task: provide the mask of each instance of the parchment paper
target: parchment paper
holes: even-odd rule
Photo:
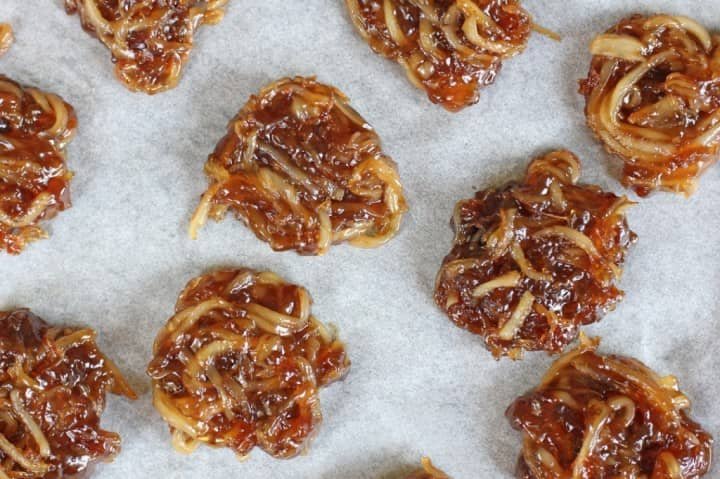
[[[534,34],[525,53],[505,64],[496,84],[483,92],[480,103],[458,114],[447,113],[409,84],[399,66],[372,53],[352,28],[342,0],[232,0],[221,25],[202,29],[179,88],[153,97],[128,92],[114,78],[108,50],[81,30],[78,18],[65,15],[61,0],[1,0],[0,21],[11,21],[18,41],[0,63],[0,71],[25,84],[57,92],[77,108],[80,132],[69,148],[74,207],[47,224],[52,238],[33,244],[19,257],[0,256],[0,308],[29,307],[49,322],[88,325],[99,330],[101,347],[116,360],[142,396],[136,403],[111,399],[103,425],[122,434],[123,451],[113,464],[98,466],[98,478],[399,479],[426,454],[456,479],[510,478],[520,449],[520,435],[510,428],[503,412],[515,397],[536,384],[551,361],[544,353],[527,354],[523,362],[494,361],[478,337],[456,328],[436,309],[431,298],[434,276],[453,236],[448,225],[454,203],[477,190],[521,176],[530,158],[556,146],[570,148],[582,158],[583,180],[617,192],[623,190],[613,175],[619,167],[586,130],[576,81],[588,71],[590,38],[629,13],[663,11],[693,16],[713,30],[720,31],[720,10],[716,1],[528,0],[524,3],[539,23],[563,34],[562,44]],[[189,457],[172,451],[167,427],[152,407],[145,369],[155,334],[171,314],[178,294],[188,280],[214,267],[266,268],[309,288],[317,318],[337,325],[354,364],[347,379],[321,392],[325,420],[309,454],[289,461],[275,460],[257,450],[242,464],[230,451],[203,447]],[[201,167],[233,116],[250,95],[275,78],[311,74],[342,89],[381,136],[386,151],[397,161],[411,208],[399,236],[381,249],[363,250],[341,245],[320,258],[275,253],[233,218],[206,226],[195,243],[186,234],[188,219],[206,185]],[[622,284],[628,295],[615,312],[585,331],[603,337],[602,351],[633,355],[661,373],[675,373],[694,404],[693,416],[711,432],[720,437],[718,330],[720,326],[720,232],[720,164],[705,174],[698,192],[689,200],[669,194],[655,194],[630,212],[631,225],[641,238],[630,254]]]

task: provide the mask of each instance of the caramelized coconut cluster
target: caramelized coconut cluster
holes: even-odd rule
[[[205,165],[205,171],[211,182],[191,221],[190,234],[194,239],[209,216],[219,222],[230,209],[275,250],[293,249],[302,254],[316,255],[325,253],[331,244],[346,241],[357,247],[377,247],[396,235],[406,207],[402,189],[394,163],[382,151],[378,135],[350,106],[346,97],[338,90],[309,78],[298,77],[273,83],[254,96],[230,123],[227,134],[219,143]]]
[[[604,34],[597,37],[591,44],[592,62],[588,78],[581,82],[581,92],[586,98],[586,114],[588,124],[609,151],[624,160],[623,183],[644,197],[656,188],[690,195],[695,189],[697,180],[707,167],[717,161],[720,148],[720,37],[711,35],[704,27],[686,17],[659,15],[648,17],[637,15],[624,20]]]
[[[679,389],[677,381],[673,376],[661,377],[635,359],[615,356],[603,356],[596,353],[597,343],[583,337],[581,347],[560,358],[550,369],[537,388],[516,400],[506,413],[513,426],[524,433],[523,449],[516,477],[523,479],[572,478],[613,478],[696,479],[706,474],[710,466],[713,440],[710,435],[688,417],[690,401]]]
[[[501,67],[502,60],[515,56],[525,49],[532,25],[530,17],[516,0],[346,0],[352,20],[358,30],[374,51],[402,65],[412,83],[426,92],[430,100],[451,111],[457,111],[479,101],[479,88],[492,84]]]
[[[455,231],[454,247],[444,261],[436,281],[435,300],[455,324],[485,338],[488,347],[496,357],[507,355],[515,359],[521,357],[523,350],[544,350],[556,354],[577,336],[579,327],[597,321],[623,297],[616,285],[627,248],[636,240],[626,222],[625,211],[631,203],[624,197],[618,197],[595,186],[579,184],[580,164],[576,156],[567,151],[557,151],[531,161],[524,182],[478,192],[473,199],[460,201],[456,206],[452,223]]]
[[[128,89],[153,94],[174,88],[179,81],[183,67],[187,62],[193,46],[193,36],[201,25],[211,25],[219,23],[224,15],[223,9],[229,0],[121,0],[65,0],[66,11],[70,14],[78,12],[83,26],[87,31],[98,38],[111,52],[116,76]]]
[[[421,463],[422,461],[422,469],[414,473],[407,477],[407,479],[450,479],[445,473],[438,469],[432,464],[431,460],[427,457],[423,457]]]
[[[160,332],[154,345],[154,357],[147,370],[153,381],[154,405],[170,426],[173,444],[178,451],[189,453],[200,443],[231,448],[240,456],[246,456],[256,445],[276,458],[290,458],[303,451],[312,439],[322,419],[319,398],[319,388],[343,377],[349,368],[349,362],[343,345],[332,332],[311,315],[311,297],[304,288],[287,283],[273,273],[237,270],[216,272],[193,279],[180,295],[175,314]]]
[[[100,429],[100,421],[107,391],[134,399],[135,395],[116,367],[97,347],[94,330],[52,327],[26,309],[0,313],[0,478],[45,479],[69,477],[78,477],[96,462],[110,460],[120,451],[120,438],[118,434]]]
[[[0,56],[4,55],[10,48],[14,40],[13,30],[11,25],[6,23],[0,23]]]
[[[58,212],[70,207],[69,182],[72,176],[65,165],[65,148],[74,136],[77,121],[73,108],[56,95],[43,92],[35,88],[25,88],[0,74],[0,249],[13,254],[19,254],[27,243],[47,237],[47,233],[37,225],[40,221],[51,218]]]

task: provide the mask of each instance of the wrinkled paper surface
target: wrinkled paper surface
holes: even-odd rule
[[[625,0],[524,1],[539,23],[562,34],[561,44],[534,34],[525,53],[506,62],[496,84],[483,92],[480,103],[457,114],[447,113],[410,85],[399,66],[374,54],[354,31],[342,0],[231,0],[223,23],[200,30],[192,56],[178,89],[152,97],[129,92],[114,78],[108,50],[82,30],[77,16],[66,16],[61,0],[1,0],[0,21],[12,22],[17,41],[0,63],[0,71],[20,82],[58,93],[77,108],[80,131],[69,147],[69,167],[77,174],[72,183],[74,207],[46,224],[52,238],[31,245],[20,257],[0,256],[0,308],[29,307],[49,322],[88,325],[98,330],[100,346],[118,363],[140,395],[138,402],[111,399],[103,425],[123,435],[123,451],[113,464],[98,466],[97,478],[400,479],[426,455],[455,479],[511,478],[522,440],[503,415],[514,398],[536,384],[552,360],[543,353],[527,354],[522,362],[494,361],[479,338],[450,324],[431,299],[434,277],[453,237],[448,224],[455,201],[522,175],[530,158],[553,148],[568,147],[581,157],[582,179],[619,193],[619,161],[608,157],[585,126],[576,82],[588,72],[590,38],[632,12],[658,12],[692,15],[712,30],[720,31],[720,12],[709,0]],[[156,333],[172,313],[176,297],[188,280],[213,268],[242,266],[270,270],[309,288],[317,318],[337,325],[354,364],[348,377],[320,393],[325,420],[308,454],[289,461],[276,460],[257,450],[243,463],[229,451],[202,447],[189,457],[173,452],[167,427],[153,408],[145,370]],[[206,186],[202,163],[225,132],[226,124],[252,94],[271,81],[287,75],[312,75],[345,91],[355,107],[379,133],[386,152],[397,161],[411,210],[398,237],[378,250],[336,246],[324,257],[302,257],[292,253],[274,253],[237,220],[209,224],[194,243],[187,236],[188,220]],[[633,355],[661,373],[675,374],[694,405],[692,415],[711,432],[720,437],[720,357],[717,352],[720,323],[720,216],[720,164],[708,171],[691,199],[661,193],[644,200],[630,212],[630,222],[640,239],[630,253],[621,285],[628,295],[615,312],[585,331],[603,337],[602,351]]]

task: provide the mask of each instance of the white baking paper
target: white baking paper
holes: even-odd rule
[[[524,3],[539,23],[562,34],[561,44],[534,34],[525,54],[506,62],[496,84],[483,92],[480,103],[455,115],[442,110],[409,84],[399,66],[374,54],[354,31],[342,0],[231,0],[221,25],[200,29],[190,63],[178,88],[152,97],[129,92],[114,78],[108,50],[81,29],[78,17],[65,15],[62,0],[0,0],[0,20],[13,23],[17,41],[0,63],[0,71],[18,81],[60,94],[77,108],[80,129],[69,150],[74,206],[47,224],[52,238],[31,245],[20,257],[0,256],[0,308],[28,307],[50,322],[89,325],[99,331],[101,345],[119,364],[141,396],[137,402],[111,399],[103,425],[122,434],[124,449],[113,464],[98,466],[96,478],[400,479],[426,454],[456,479],[512,478],[521,436],[510,427],[503,413],[514,398],[536,384],[551,360],[543,353],[527,354],[523,361],[494,361],[479,338],[452,325],[434,305],[431,296],[435,274],[453,238],[448,224],[455,201],[483,188],[520,176],[531,157],[557,147],[571,148],[582,158],[583,180],[620,193],[617,160],[609,158],[584,125],[583,100],[577,93],[577,81],[588,71],[590,38],[630,13],[664,12],[689,15],[720,32],[720,11],[716,0],[528,0]],[[274,460],[257,449],[246,462],[238,462],[232,452],[203,447],[189,457],[173,452],[166,424],[153,409],[145,369],[155,334],[171,314],[178,294],[189,279],[214,268],[243,266],[271,270],[310,289],[317,318],[337,325],[354,364],[347,379],[322,391],[324,422],[308,455],[287,461]],[[398,237],[376,251],[336,246],[323,258],[273,252],[237,220],[209,224],[194,243],[187,237],[188,220],[206,186],[202,163],[225,132],[227,121],[266,83],[287,75],[314,75],[346,92],[357,110],[376,128],[389,155],[398,163],[411,210]],[[720,325],[720,164],[703,177],[698,192],[690,199],[661,193],[644,200],[629,215],[640,240],[630,253],[622,283],[627,298],[603,321],[585,330],[603,337],[602,350],[635,356],[661,373],[674,373],[693,402],[693,417],[720,437],[720,394],[718,340]],[[720,477],[718,466],[709,477]]]

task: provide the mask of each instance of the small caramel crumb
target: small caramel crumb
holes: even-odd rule
[[[14,40],[13,30],[11,25],[7,23],[0,23],[0,56],[3,56],[10,48]]]

